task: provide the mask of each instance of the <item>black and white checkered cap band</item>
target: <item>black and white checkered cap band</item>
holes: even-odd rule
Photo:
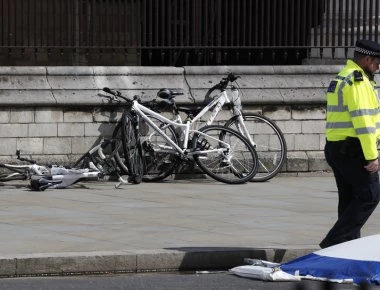
[[[355,47],[355,51],[356,51],[363,54],[367,55],[376,56],[380,56],[380,52],[376,52],[372,51],[359,47]]]

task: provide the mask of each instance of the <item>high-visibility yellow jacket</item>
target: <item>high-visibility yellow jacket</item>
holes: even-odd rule
[[[330,141],[338,141],[346,139],[348,137],[355,137],[359,138],[364,154],[366,160],[373,160],[378,157],[377,144],[377,140],[380,135],[380,112],[377,94],[374,87],[376,84],[374,80],[370,80],[367,74],[352,60],[348,60],[346,65],[329,85],[327,96],[326,140]]]

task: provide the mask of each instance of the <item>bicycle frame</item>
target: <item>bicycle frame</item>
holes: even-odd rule
[[[191,129],[194,123],[192,120],[189,120],[185,123],[179,123],[176,121],[171,120],[161,115],[138,103],[135,99],[133,102],[132,109],[146,122],[174,148],[176,152],[183,156],[205,154],[213,152],[219,152],[221,153],[230,149],[230,145],[227,143],[204,133],[197,130]],[[203,136],[207,136],[212,139],[213,139],[226,146],[226,148],[221,148],[208,150],[204,150],[193,152],[188,148],[188,144],[189,138],[190,133],[195,133],[199,134]],[[175,127],[180,127],[184,129],[184,137],[183,148],[180,147],[165,134],[146,114],[151,115],[158,119],[164,123],[171,125]]]
[[[106,160],[107,158],[103,152],[103,147],[102,147],[105,141],[103,138],[99,143],[99,144],[90,149],[86,154],[88,157],[92,156],[96,151],[101,160]],[[90,161],[89,164],[89,168],[94,170],[101,171],[93,162],[94,161]]]
[[[26,176],[35,175],[33,174],[40,175],[49,174],[50,171],[44,166],[39,165],[35,164],[20,165],[16,165],[10,164],[0,163],[0,167],[2,167],[10,170],[14,172],[15,173],[21,174],[25,174]]]
[[[230,99],[229,99],[227,94],[226,91],[222,91],[217,98],[214,98],[212,102],[211,102],[202,109],[192,120],[192,122],[196,122],[197,121],[204,115],[213,107],[215,107],[206,123],[207,125],[211,125],[222,108],[224,104],[229,103],[230,103]]]
[[[232,115],[237,116],[238,122],[238,130],[244,137],[248,139],[251,144],[256,148],[256,144],[253,140],[244,122],[242,114],[242,110],[241,101],[238,90],[232,87],[230,92],[234,92],[234,94],[231,101],[226,90],[224,90],[214,96],[213,100],[202,109],[196,116],[192,118],[192,123],[194,123],[201,119],[210,109],[214,107],[214,108],[209,118],[206,123],[207,125],[211,125],[225,104],[232,103]],[[175,120],[182,124],[182,119],[178,113]]]

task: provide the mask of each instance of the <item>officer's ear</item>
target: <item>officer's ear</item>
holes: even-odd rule
[[[365,55],[364,59],[366,63],[368,63],[372,62],[372,57],[373,56]]]
[[[373,63],[374,59],[372,56],[366,55],[362,58],[362,63],[364,67],[364,69],[367,69],[369,65],[371,65]]]

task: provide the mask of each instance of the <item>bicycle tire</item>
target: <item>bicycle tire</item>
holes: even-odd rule
[[[144,172],[144,168],[142,148],[141,144],[139,128],[139,121],[137,117],[128,112],[123,113],[121,132],[122,132],[122,142],[125,159],[126,164],[128,168],[129,176],[128,181],[137,184],[141,183]]]
[[[251,113],[243,113],[244,122],[255,144],[254,146],[258,155],[259,161],[259,166],[257,174],[252,179],[253,182],[263,182],[269,180],[277,175],[281,170],[285,162],[287,154],[287,145],[283,134],[279,127],[269,118],[259,114]],[[225,127],[231,127],[237,130],[244,135],[238,123],[238,116],[234,116],[225,123]]]
[[[179,163],[179,159],[175,150],[170,148],[167,151],[163,152],[161,148],[169,146],[169,143],[151,127],[145,124],[144,129],[144,134],[142,134],[141,138],[143,146],[144,164],[144,169],[143,182],[157,182],[166,178],[175,172]],[[153,116],[149,116],[149,119],[153,121],[172,141],[178,144],[177,134],[172,126],[164,122]]]
[[[193,157],[198,166],[208,175],[216,180],[229,184],[241,184],[251,180],[256,173],[258,166],[258,159],[256,151],[249,141],[238,132],[228,127],[216,125],[211,125],[200,128],[199,131],[207,135],[196,133],[192,140],[192,147],[197,151],[204,149],[210,149],[225,148],[226,144],[219,142],[224,141],[230,145],[229,153],[228,154],[217,152],[201,154],[195,154]]]
[[[117,143],[113,143],[115,144],[112,144],[112,150],[114,151],[116,150],[114,157],[115,160],[122,174],[128,175],[129,171],[125,161],[123,146],[121,145],[120,147]],[[112,139],[116,140],[120,140],[121,143],[122,141],[122,134],[121,129],[122,123],[123,122],[119,121],[116,126],[114,130],[112,135]]]
[[[174,173],[178,165],[178,159],[176,155],[169,153],[159,152],[156,148],[167,143],[167,141],[150,127],[146,125],[143,125],[145,132],[140,136],[142,145],[144,165],[144,169],[143,182],[159,182]],[[168,126],[160,120],[152,115],[148,117],[159,127],[178,145],[177,137],[174,129],[172,126]],[[115,159],[121,171],[125,174],[129,174],[128,168],[125,162],[124,151],[122,149],[115,152]],[[119,122],[115,128],[113,134],[113,138],[121,140],[121,122]]]

